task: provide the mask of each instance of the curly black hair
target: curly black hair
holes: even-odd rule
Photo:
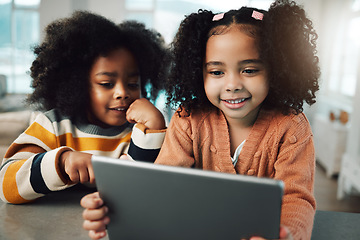
[[[105,56],[113,50],[124,47],[133,53],[138,64],[140,73],[142,95],[150,99],[155,99],[158,91],[162,89],[166,72],[166,62],[169,54],[162,37],[158,32],[145,28],[144,24],[133,21],[127,21],[118,25],[102,16],[85,11],[76,11],[70,17],[57,20],[49,24],[45,29],[46,35],[44,41],[33,49],[36,57],[31,66],[32,87],[34,90],[27,100],[29,104],[33,104],[39,110],[48,110],[56,108],[64,115],[72,117],[82,114],[86,114],[86,107],[89,102],[89,78],[92,65],[99,56]]]
[[[297,114],[303,111],[303,103],[315,104],[315,92],[319,90],[318,80],[320,76],[319,60],[317,56],[316,45],[317,35],[310,20],[306,17],[305,11],[293,1],[283,0],[278,0],[272,3],[268,11],[245,7],[235,10],[231,10],[225,13],[223,18],[217,21],[212,20],[215,14],[210,11],[200,9],[197,13],[193,13],[186,17],[181,23],[177,33],[171,46],[173,62],[171,66],[171,72],[166,85],[168,95],[167,104],[174,108],[180,107],[178,114],[184,110],[188,114],[195,110],[213,107],[205,95],[203,79],[203,67],[207,41],[211,35],[221,34],[234,24],[241,24],[243,31],[254,38],[259,50],[260,57],[264,63],[268,73],[269,93],[262,105],[264,108],[277,110],[285,114],[293,113]],[[253,10],[263,13],[263,19],[259,20],[252,17]]]

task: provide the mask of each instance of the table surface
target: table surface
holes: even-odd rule
[[[12,240],[16,240],[20,239],[25,240],[40,240],[44,239],[59,240],[68,239],[83,240],[89,240],[87,231],[82,228],[83,219],[82,218],[82,208],[79,204],[81,197],[95,190],[77,186],[64,191],[52,193],[30,204],[18,205],[7,204],[0,201],[0,239]],[[360,213],[353,213],[317,211],[315,217],[312,240],[333,240],[346,239],[344,240],[360,239]]]
[[[317,211],[315,217],[314,222],[314,226],[312,234],[312,240],[360,240],[360,213],[337,212],[329,211]]]
[[[66,239],[71,240],[89,240],[87,231],[82,228],[83,219],[82,218],[82,213],[83,209],[80,205],[80,199],[88,193],[94,191],[94,189],[90,189],[83,186],[76,186],[64,191],[51,193],[44,197],[39,199],[32,203],[19,205],[6,204],[0,200],[0,239],[13,240],[40,240],[45,239],[58,240],[62,240]]]

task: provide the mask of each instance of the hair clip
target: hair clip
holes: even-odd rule
[[[214,15],[212,21],[217,21],[221,20],[224,16],[225,13],[222,13]]]
[[[254,10],[252,14],[252,17],[257,20],[262,20],[264,15],[263,13],[259,12]]]

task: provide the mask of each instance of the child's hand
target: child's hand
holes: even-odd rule
[[[280,235],[279,233],[280,239],[293,240],[292,234],[290,232],[288,228],[284,226],[280,226]],[[265,240],[264,238],[260,237],[251,237],[250,240]]]
[[[84,183],[88,182],[92,184],[95,183],[95,178],[93,169],[91,161],[91,154],[82,152],[72,151],[65,151],[60,156],[60,168],[64,176],[74,183],[78,183],[79,182]]]
[[[109,209],[103,205],[104,203],[102,199],[101,199],[98,192],[86,195],[82,198],[80,203],[83,208],[86,208],[83,212],[83,217],[85,221],[83,223],[83,228],[89,231],[89,237],[93,239],[100,239],[106,236],[106,226],[110,221],[109,217],[105,216]]]
[[[159,130],[163,129],[166,127],[164,118],[162,114],[151,102],[144,98],[142,98],[134,101],[129,107],[126,114],[126,117],[129,123],[141,123],[145,125],[148,129]]]

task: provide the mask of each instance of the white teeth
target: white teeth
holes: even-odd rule
[[[229,103],[234,104],[240,103],[246,100],[244,97],[243,99],[231,100],[224,100]]]
[[[114,108],[114,110],[121,111],[125,110],[125,108]]]

